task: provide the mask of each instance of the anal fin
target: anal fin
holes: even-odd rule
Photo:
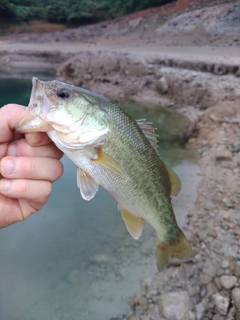
[[[86,172],[79,168],[77,170],[77,184],[80,190],[81,196],[82,194],[83,199],[90,201],[95,195],[98,190],[99,186],[91,176],[86,173]]]
[[[138,240],[140,237],[142,233],[143,223],[143,219],[136,216],[131,213],[127,210],[123,208],[120,208],[123,220],[124,220],[126,227],[129,232],[134,239]]]

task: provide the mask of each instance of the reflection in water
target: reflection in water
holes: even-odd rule
[[[92,320],[101,320],[130,310],[126,300],[140,290],[140,283],[143,278],[156,272],[155,252],[156,240],[150,227],[145,223],[142,237],[137,241],[131,238],[126,229],[120,214],[117,209],[116,201],[100,188],[94,199],[89,202],[82,199],[76,184],[76,167],[64,156],[64,176],[54,184],[53,192],[46,206],[37,214],[25,221],[4,229],[0,230],[0,320],[7,320],[77,319]],[[198,168],[192,156],[191,152],[172,140],[177,141],[173,137],[169,139],[171,133],[176,134],[175,128],[176,114],[172,114],[174,125],[169,133],[160,132],[161,136],[160,153],[162,158],[175,169],[183,182],[183,189],[178,197],[173,201],[179,225],[183,227],[185,214],[190,210],[193,203],[188,202],[190,197],[194,202],[198,180]],[[0,94],[1,104],[11,101],[13,90],[15,94],[15,102],[28,103],[31,82],[20,82],[9,80],[5,84],[12,89],[7,97],[7,89]],[[154,120],[154,125],[164,127],[164,121],[168,129],[170,115],[162,112],[152,113],[145,111],[137,111],[131,110],[135,118],[146,118]],[[27,100],[19,100],[17,92],[21,93]],[[178,115],[177,122],[185,121]],[[168,141],[162,137],[168,136]]]

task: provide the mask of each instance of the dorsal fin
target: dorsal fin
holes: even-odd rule
[[[167,165],[164,163],[166,170],[167,170],[171,185],[171,195],[174,196],[175,196],[180,192],[181,188],[181,181],[177,174]]]
[[[157,151],[158,146],[157,143],[158,143],[157,139],[158,135],[153,132],[157,129],[151,126],[152,124],[152,122],[146,122],[146,119],[139,119],[135,121],[138,123],[136,124],[138,124],[142,131],[149,141],[154,149]]]

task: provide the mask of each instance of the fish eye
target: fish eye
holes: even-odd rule
[[[57,90],[57,96],[62,99],[66,99],[70,97],[70,91],[66,89],[61,89]]]

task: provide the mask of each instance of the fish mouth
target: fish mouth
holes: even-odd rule
[[[34,103],[36,97],[41,95],[41,94],[44,90],[42,82],[38,79],[38,78],[34,77],[32,79],[32,88],[29,104],[28,108],[29,107],[35,104]]]
[[[36,77],[32,77],[32,89],[29,104],[27,108],[27,112],[26,116],[21,119],[15,126],[15,130],[20,133],[40,132],[45,132],[53,129],[51,125],[45,121],[43,116],[41,115],[45,115],[48,111],[46,98],[44,87],[44,83]]]

